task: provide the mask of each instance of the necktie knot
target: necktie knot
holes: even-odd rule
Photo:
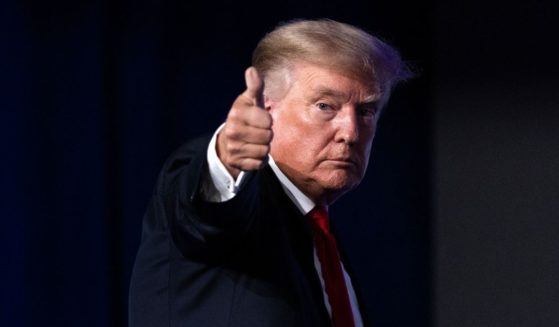
[[[308,215],[313,225],[317,226],[323,233],[328,234],[330,233],[329,218],[328,214],[327,207],[321,206],[315,206],[308,214]]]

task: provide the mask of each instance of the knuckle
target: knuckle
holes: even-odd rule
[[[245,158],[240,161],[239,165],[242,170],[253,170],[254,168],[250,159]]]
[[[246,104],[250,104],[254,102],[254,100],[252,94],[249,92],[243,92],[238,98],[238,100],[246,105]]]
[[[228,116],[228,120],[235,121],[242,121],[244,118],[246,114],[246,109],[244,105],[238,102],[235,102],[229,112]]]
[[[273,137],[273,132],[272,130],[268,130],[266,131],[266,135],[265,139],[267,142],[268,143],[272,141]]]
[[[256,109],[254,113],[255,118],[257,118],[260,122],[264,123],[267,123],[269,118],[269,113],[263,110],[259,109]]]
[[[230,126],[232,125],[227,123],[222,132],[224,136],[224,137],[229,138],[234,134],[234,127]]]
[[[235,169],[244,170],[245,168],[241,163],[233,161],[234,162],[229,163],[228,165],[231,167]]]
[[[269,152],[269,147],[265,145],[261,145],[263,146],[259,146],[255,151],[255,159],[256,159],[260,160],[265,158]]]
[[[269,145],[265,145],[263,148],[263,157],[267,156],[270,151],[270,147]]]
[[[231,155],[233,155],[239,152],[239,149],[237,145],[232,142],[229,142],[226,147],[226,151]]]
[[[235,120],[237,119],[239,115],[239,111],[237,103],[234,103],[229,112],[228,116],[228,120]]]
[[[262,111],[263,115],[263,121],[266,125],[266,128],[270,128],[272,125],[272,123],[273,121],[271,116],[270,113],[266,112],[267,111]]]
[[[238,139],[241,137],[241,131],[240,126],[239,128],[237,124],[231,124],[227,127],[229,128],[224,129],[224,133],[227,139],[233,140],[237,140]]]

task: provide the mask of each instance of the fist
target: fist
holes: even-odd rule
[[[221,161],[232,176],[236,179],[241,171],[248,171],[261,169],[267,162],[267,156],[270,150],[270,144],[273,136],[272,129],[272,116],[264,109],[263,98],[263,94],[264,84],[257,71],[254,67],[249,67],[245,72],[246,90],[236,98],[228,115],[224,126],[217,137],[216,148],[218,156]]]

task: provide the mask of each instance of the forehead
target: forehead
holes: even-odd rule
[[[364,81],[350,74],[344,73],[341,69],[337,69],[305,63],[298,63],[291,68],[291,84],[297,89],[305,92],[310,95],[322,95],[332,97],[357,97],[371,101],[378,96],[378,89],[373,81]]]

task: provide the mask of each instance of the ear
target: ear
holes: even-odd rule
[[[275,102],[266,94],[264,94],[264,109],[269,112],[274,106]]]

